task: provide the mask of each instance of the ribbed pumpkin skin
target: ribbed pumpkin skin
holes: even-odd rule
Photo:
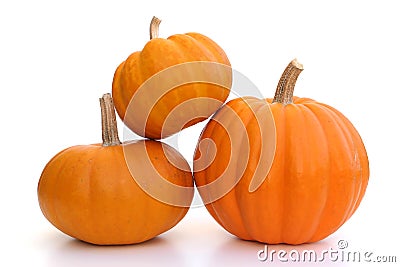
[[[66,234],[89,243],[101,245],[114,245],[139,243],[150,239],[170,229],[182,219],[187,212],[193,196],[182,196],[181,200],[187,203],[188,207],[180,207],[168,205],[154,199],[143,191],[132,177],[125,161],[123,148],[130,150],[133,154],[142,152],[144,145],[153,164],[164,178],[175,184],[187,187],[193,187],[192,172],[180,170],[171,165],[165,156],[160,142],[146,140],[123,145],[105,147],[100,144],[77,146],[71,147],[58,153],[46,166],[42,173],[38,187],[38,197],[40,206],[44,215],[53,225]],[[168,156],[190,168],[184,158],[170,147],[163,146],[168,152]]]
[[[242,147],[230,147],[229,135],[234,135],[238,133],[231,125],[230,118],[226,114],[227,106],[236,111],[246,128],[250,143],[250,157],[244,174],[234,188],[221,198],[206,205],[207,209],[217,222],[229,232],[243,239],[272,244],[282,243],[295,244],[319,241],[336,231],[355,211],[364,195],[369,177],[369,164],[365,148],[359,134],[350,122],[340,112],[329,106],[306,98],[294,98],[293,104],[272,103],[271,99],[263,100],[250,97],[234,99],[218,111],[205,128],[198,143],[209,137],[216,144],[217,150],[215,160],[205,169],[200,171],[198,166],[202,166],[207,159],[207,153],[201,154],[198,147],[195,154],[194,173],[196,186],[201,187],[215,180],[226,166],[230,154],[240,153]],[[276,127],[276,151],[270,171],[261,186],[254,192],[249,193],[249,186],[260,154],[261,140],[257,123],[252,112],[256,112],[269,104]],[[207,199],[208,191],[200,191],[203,200]],[[226,126],[225,130],[215,120]]]
[[[115,72],[113,81],[112,92],[115,106],[119,116],[130,129],[140,135],[148,138],[157,139],[166,137],[203,120],[212,115],[227,98],[229,94],[232,81],[232,75],[228,58],[223,50],[211,39],[198,33],[175,34],[166,39],[160,38],[151,39],[141,51],[134,52],[123,62],[119,65]],[[140,102],[148,102],[154,105],[148,117],[138,121],[126,115],[127,110],[145,116],[146,112],[139,106],[132,107],[132,111],[128,108],[130,101],[141,85],[155,74],[170,67],[185,63],[198,61],[213,62],[228,66],[216,72],[211,71],[205,78],[209,81],[218,81],[218,84],[194,82],[173,88],[159,99],[153,99],[154,94],[149,92]],[[187,100],[194,100],[189,108],[183,110],[176,114],[173,125],[163,125],[168,115],[175,108]],[[195,99],[203,97],[213,99],[220,102],[219,106],[196,103]],[[181,76],[185,76],[185,72],[190,70],[177,70],[176,77],[170,77],[171,80],[179,80]],[[156,86],[145,90],[157,91],[161,89]],[[187,113],[193,114],[193,118],[188,119]],[[143,120],[147,125],[142,126]],[[160,87],[164,83],[160,82]]]

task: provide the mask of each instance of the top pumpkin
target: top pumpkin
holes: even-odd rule
[[[117,68],[114,75],[112,90],[115,106],[119,116],[124,121],[125,125],[137,134],[147,138],[158,139],[166,137],[178,132],[184,128],[191,126],[211,116],[223,103],[228,97],[232,82],[232,72],[228,58],[223,50],[212,39],[198,33],[175,34],[166,39],[158,38],[158,28],[161,21],[153,16],[150,27],[150,40],[141,51],[134,52],[123,62]]]

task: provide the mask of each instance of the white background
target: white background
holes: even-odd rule
[[[227,233],[213,221],[204,208],[192,208],[184,219],[175,228],[153,240],[139,245],[119,247],[97,247],[73,240],[55,229],[42,215],[37,202],[36,188],[42,169],[54,154],[64,148],[74,145],[100,142],[101,136],[98,98],[105,92],[110,92],[112,79],[116,67],[132,52],[142,49],[148,38],[148,25],[153,14],[161,18],[160,37],[192,31],[200,32],[212,38],[226,51],[234,68],[254,82],[265,97],[271,97],[281,73],[290,60],[296,57],[305,67],[298,81],[295,95],[309,97],[336,107],[351,120],[364,140],[369,156],[371,173],[369,185],[363,202],[353,217],[333,235],[318,243],[299,247],[275,246],[269,249],[337,249],[338,240],[347,240],[350,251],[370,251],[377,255],[395,255],[400,262],[399,233],[399,148],[398,105],[400,68],[399,5],[394,1],[276,1],[272,3],[265,1],[148,1],[31,1],[17,0],[0,2],[0,54],[1,182],[0,191],[1,215],[1,254],[0,265],[17,266],[260,266],[280,264],[257,261],[257,251],[263,248],[262,244],[238,240]],[[200,127],[179,134],[180,152],[190,160]],[[329,262],[333,266],[350,266],[351,263]],[[122,124],[119,120],[119,127],[122,133]],[[396,266],[388,263],[380,266]]]

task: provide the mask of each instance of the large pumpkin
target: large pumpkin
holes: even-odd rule
[[[330,106],[307,98],[293,97],[293,89],[297,78],[303,67],[295,60],[288,65],[279,83],[274,99],[259,99],[252,97],[237,98],[229,102],[218,111],[209,122],[200,137],[194,160],[194,171],[195,183],[208,210],[217,222],[230,233],[246,240],[254,240],[270,244],[280,243],[297,244],[321,240],[336,231],[355,211],[364,195],[369,177],[369,165],[365,148],[359,134],[349,120],[337,110]]]
[[[52,158],[43,170],[38,186],[38,196],[40,207],[44,215],[53,225],[66,234],[78,239],[94,244],[105,245],[130,244],[142,242],[152,238],[168,230],[178,223],[185,215],[193,197],[193,179],[188,163],[176,150],[160,142],[151,140],[145,140],[121,144],[118,138],[114,110],[110,94],[106,94],[102,99],[103,137],[103,144],[99,144],[75,146],[65,149]],[[186,188],[180,196],[166,188],[159,188],[157,181],[164,179],[175,185]],[[154,198],[145,191],[141,185],[146,183],[146,179],[161,192],[161,199]],[[140,168],[139,173],[145,173],[143,177],[136,177],[131,174],[138,172],[131,168]],[[181,205],[172,205],[164,201],[172,198]]]
[[[148,138],[157,139],[166,137],[178,132],[182,129],[188,127],[209,117],[219,108],[228,97],[232,81],[232,73],[229,60],[222,48],[211,39],[201,34],[193,32],[189,33],[172,35],[166,39],[158,38],[158,28],[160,20],[154,17],[150,27],[150,41],[144,46],[143,50],[132,53],[128,58],[119,65],[115,72],[113,81],[112,92],[116,109],[120,117],[131,130],[140,135]]]

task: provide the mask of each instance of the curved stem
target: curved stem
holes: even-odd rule
[[[273,103],[280,103],[285,105],[289,104],[293,102],[293,93],[296,82],[299,75],[303,69],[303,66],[296,60],[298,59],[293,59],[288,65],[284,71],[280,79],[276,89],[275,95],[273,101]]]
[[[154,16],[153,17],[150,24],[150,39],[158,38],[159,32],[159,26],[161,22],[161,20]]]
[[[102,128],[102,132],[103,146],[113,146],[121,144],[118,136],[118,132],[116,120],[115,109],[111,95],[108,93],[103,95],[100,99],[101,114]]]

